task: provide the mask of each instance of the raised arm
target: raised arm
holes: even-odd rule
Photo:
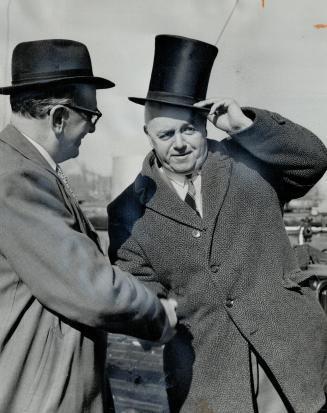
[[[220,100],[211,99],[199,103],[195,106],[212,106],[208,118],[216,127],[225,131],[231,136],[231,140],[226,142],[226,148],[231,151],[232,155],[242,160],[242,156],[248,160],[264,174],[271,179],[282,201],[287,201],[293,198],[303,196],[322,176],[327,168],[327,150],[323,143],[311,132],[305,128],[275,113],[255,108],[242,108],[232,99]]]

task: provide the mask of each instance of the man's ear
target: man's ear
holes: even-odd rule
[[[197,118],[195,118],[195,124],[197,129],[200,130],[200,131],[203,136],[203,137],[207,137],[207,118],[203,119],[203,116],[199,114]]]
[[[200,131],[203,136],[204,137],[206,138],[208,134],[207,131],[206,125],[200,124],[198,126],[197,124],[197,129]]]
[[[153,148],[153,144],[152,139],[149,134],[147,128],[147,127],[145,124],[143,128],[145,134],[146,134],[151,147]]]
[[[69,112],[66,107],[59,105],[58,105],[51,108],[49,116],[50,116],[50,120],[51,126],[55,133],[58,134],[62,133],[64,129],[67,120],[69,116]]]

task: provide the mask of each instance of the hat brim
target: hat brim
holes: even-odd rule
[[[37,80],[18,84],[6,87],[0,87],[0,94],[7,95],[28,89],[37,89],[48,86],[52,86],[64,84],[69,84],[82,83],[94,85],[96,89],[102,89],[111,88],[115,86],[115,84],[109,80],[104,78],[92,76],[73,76],[71,77],[67,77],[52,79]]]
[[[180,102],[173,101],[169,101],[169,99],[164,99],[146,98],[128,97],[128,98],[131,102],[139,104],[144,106],[146,102],[153,102],[171,105],[171,106],[175,106],[187,108],[200,111],[206,113],[210,112],[210,107],[196,107],[196,106]]]

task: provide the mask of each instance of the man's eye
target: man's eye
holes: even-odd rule
[[[184,128],[183,132],[187,134],[191,134],[195,132],[195,128],[192,126],[188,126]]]
[[[159,139],[164,140],[168,139],[172,137],[173,137],[175,132],[173,131],[168,131],[166,132],[158,135],[158,137]]]

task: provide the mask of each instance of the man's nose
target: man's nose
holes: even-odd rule
[[[87,133],[94,133],[96,128],[96,126],[91,122],[89,122],[89,132]]]
[[[181,133],[180,132],[176,132],[175,136],[174,147],[176,149],[180,151],[186,148],[186,144]]]

